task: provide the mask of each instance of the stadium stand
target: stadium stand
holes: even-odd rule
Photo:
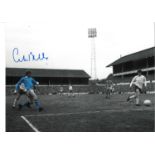
[[[20,78],[20,77],[24,76],[24,75],[27,70],[29,70],[32,72],[32,76],[38,81],[40,82],[40,85],[66,85],[70,83],[70,84],[81,85],[88,85],[90,76],[83,70],[71,70],[53,69],[36,69],[14,68],[6,68],[6,85],[14,85]]]
[[[154,47],[147,49],[131,54],[125,56],[118,59],[112,63],[107,66],[108,67],[113,67],[113,74],[110,75],[106,78],[112,80],[116,85],[116,90],[120,92],[123,92],[128,91],[129,85],[130,82],[134,75],[135,76],[136,74],[138,69],[141,69],[143,73],[144,76],[145,74],[148,84],[148,90],[150,91],[154,91],[155,89],[155,61],[154,63],[155,57],[155,47]]]
[[[68,85],[71,84],[73,85],[73,89],[75,93],[79,93],[80,92],[85,93],[90,91],[89,82],[89,80],[90,76],[83,70],[71,70],[53,69],[34,69],[16,68],[6,68],[6,94],[8,95],[13,94],[14,88],[15,90],[15,85],[19,79],[23,76],[24,76],[25,72],[29,70],[32,72],[32,76],[36,79],[35,80],[39,81],[40,85],[38,86],[37,87],[39,91],[40,94],[56,94],[59,92],[60,88],[60,86],[63,87],[64,93],[67,93],[68,91]]]

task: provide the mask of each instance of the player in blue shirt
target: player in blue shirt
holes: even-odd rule
[[[30,107],[30,103],[33,103],[34,102],[36,106],[36,108],[40,111],[44,110],[43,109],[40,104],[40,100],[39,102],[38,97],[34,91],[34,86],[39,84],[39,82],[35,81],[31,76],[32,72],[31,74],[31,71],[27,71],[24,77],[21,78],[17,83],[15,87],[15,92],[13,93],[17,94],[16,98],[14,100],[12,108],[13,107],[14,109],[17,102],[20,98],[21,95],[24,94],[30,99],[30,101],[29,103],[28,101],[27,104],[27,106]],[[19,103],[18,105],[20,110],[21,109],[23,105]]]

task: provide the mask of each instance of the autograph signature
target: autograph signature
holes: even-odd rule
[[[12,52],[12,55],[14,62],[18,63],[21,62],[25,62],[30,61],[28,62],[33,61],[43,61],[43,60],[47,61],[48,59],[48,57],[46,57],[44,52],[40,53],[39,52],[36,56],[33,52],[30,52],[26,55],[21,55],[18,48],[14,48]]]

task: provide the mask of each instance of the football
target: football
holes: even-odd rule
[[[151,100],[147,99],[145,100],[144,100],[143,104],[147,106],[150,106],[151,104]]]
[[[22,92],[26,92],[26,89],[24,83],[20,83],[22,84],[19,86],[20,91]]]

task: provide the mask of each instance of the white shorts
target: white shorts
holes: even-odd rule
[[[33,89],[31,89],[27,91],[27,95],[31,97],[35,100],[39,99],[38,98],[38,97],[35,93]]]

